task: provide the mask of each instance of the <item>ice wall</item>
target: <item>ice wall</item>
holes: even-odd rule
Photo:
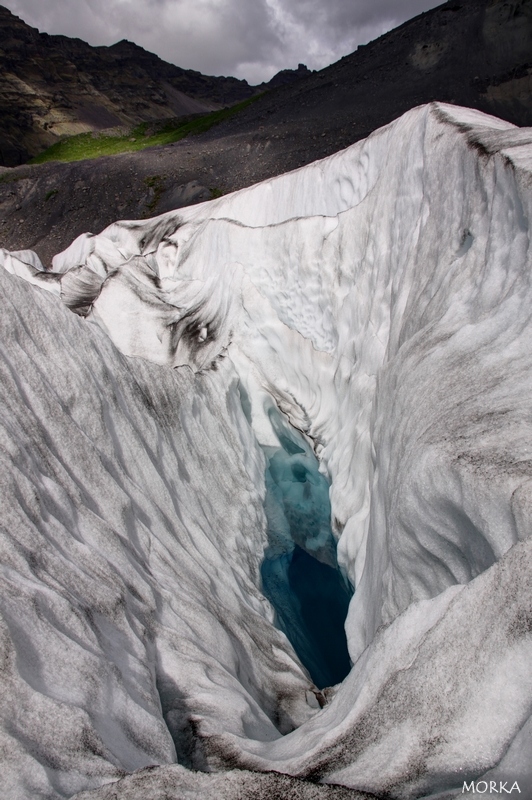
[[[3,255],[5,268],[55,293],[87,321],[66,314],[54,299],[10,279],[15,294],[25,292],[7,329],[28,338],[19,358],[44,335],[51,341],[42,361],[50,388],[28,392],[20,381],[11,389],[21,416],[32,421],[37,413],[27,398],[57,391],[52,376],[63,354],[54,337],[66,335],[73,360],[105,372],[83,414],[103,420],[100,435],[107,443],[105,491],[124,492],[117,463],[136,471],[130,503],[142,486],[147,505],[163,503],[165,534],[152,531],[153,512],[142,517],[153,585],[161,581],[168,593],[153,603],[166,633],[136,633],[146,653],[141,660],[161,688],[162,710],[158,716],[153,688],[150,725],[168,724],[184,763],[272,771],[401,798],[459,795],[463,781],[486,775],[530,786],[532,754],[530,519],[531,259],[529,234],[532,158],[531,132],[469,110],[435,104],[412,111],[364,141],[323,161],[224,198],[147,221],[116,223],[97,237],[83,236],[54,261],[54,273],[43,273],[30,254]],[[353,668],[323,711],[318,709],[311,684],[286,640],[272,628],[273,611],[260,594],[259,564],[266,542],[262,448],[279,446],[268,411],[274,404],[309,438],[331,483],[332,516],[342,570],[356,588],[346,625]],[[101,774],[79,765],[76,787],[117,777],[117,770],[172,760],[171,743],[161,726],[158,751],[126,747],[111,757],[105,748],[114,735],[77,696],[67,702],[90,715],[86,726],[104,742],[97,760]],[[98,410],[119,376],[126,385],[148,384],[153,407],[136,415],[139,451],[123,450],[133,433],[107,434],[121,426],[129,403],[114,402],[115,421]],[[42,415],[42,453],[79,453],[64,432],[74,410],[67,391],[53,413]],[[118,543],[104,556],[111,569],[131,548],[131,511],[112,517]],[[77,496],[57,479],[76,515],[104,489],[88,489],[93,473],[80,469]],[[18,731],[10,732],[13,749],[42,766],[54,751],[53,743],[31,751]],[[100,636],[102,665],[130,676],[110,637]],[[50,457],[38,462],[31,429],[24,441],[31,475],[48,476]],[[40,785],[68,797],[64,765],[52,775],[44,766]],[[29,515],[31,534],[50,541],[48,519]],[[104,495],[95,516],[104,520],[118,501]],[[98,679],[91,684],[98,697],[114,697],[116,690]],[[15,509],[30,507],[16,484],[9,489]],[[174,657],[158,662],[167,635],[174,638]],[[158,441],[164,454],[173,448],[180,458],[161,468]],[[43,302],[47,310],[34,327],[24,320]],[[40,635],[32,618],[22,627],[34,644]],[[128,731],[135,715],[124,700],[122,718]],[[176,409],[185,436],[174,447]],[[243,386],[250,403],[245,416],[238,398]],[[161,557],[152,541],[172,539]],[[34,563],[26,553],[20,563],[35,576]],[[73,724],[71,739],[82,743],[81,727]],[[57,584],[45,590],[65,597],[66,588]],[[63,660],[74,665],[67,640]],[[38,573],[34,592],[45,591]],[[57,650],[41,658],[52,665]],[[13,585],[27,585],[17,572]]]
[[[242,412],[235,375],[226,369],[199,379],[189,371],[174,371],[120,355],[104,332],[74,315],[53,298],[0,271],[2,328],[1,439],[2,551],[0,575],[2,676],[1,691],[2,795],[8,799],[66,797],[145,766],[175,761],[202,769],[207,761],[198,734],[232,729],[238,737],[272,738],[293,729],[311,716],[317,706],[311,685],[284,636],[269,623],[273,613],[260,593],[260,566],[266,541],[263,501],[264,461]]]

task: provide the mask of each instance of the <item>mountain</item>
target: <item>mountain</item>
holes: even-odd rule
[[[63,137],[76,134],[205,112],[231,105],[275,86],[288,84],[311,72],[301,64],[297,70],[283,70],[270,81],[255,87],[248,86],[247,81],[229,77],[212,77],[168,63],[134,43],[123,40],[109,47],[93,47],[81,40],[58,35],[49,35],[29,26],[4,7],[0,5],[0,113],[2,117],[2,129],[0,133],[0,164],[10,166],[23,163]]]
[[[245,82],[232,78],[215,78],[169,64],[131,42],[124,40],[110,47],[92,47],[81,40],[40,33],[0,5],[0,112],[2,116],[2,131],[0,137],[0,163],[7,165],[22,163],[66,135],[208,111],[235,103],[252,95],[256,91]]]
[[[520,125],[532,125],[532,0],[452,0],[411,20],[327,68],[270,91],[238,115],[206,133],[169,146],[97,161],[24,167],[4,173],[0,182],[0,244],[7,248],[31,247],[47,262],[75,236],[88,229],[96,233],[116,219],[147,216],[241,188],[324,157],[368,136],[372,131],[396,119],[408,109],[435,100],[473,107]]]
[[[1,253],[0,464],[2,507],[0,590],[0,738],[5,800],[144,800],[150,798],[355,800],[445,798],[483,794],[532,798],[532,635],[532,430],[530,410],[532,363],[532,131],[469,109],[433,102],[414,109],[342,152],[241,191],[152,219],[116,222],[98,235],[80,235],[45,271],[34,252]],[[329,602],[316,594],[331,573],[355,590],[344,626],[352,669],[333,686],[316,683],[300,652],[328,653],[335,646]],[[266,561],[273,591],[264,597]]]

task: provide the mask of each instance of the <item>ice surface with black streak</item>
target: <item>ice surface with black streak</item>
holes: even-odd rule
[[[459,796],[464,780],[514,780],[532,797],[532,544],[532,339],[531,306],[532,132],[470,110],[434,104],[414,110],[344,152],[235,194],[145,221],[116,223],[98,235],[81,236],[44,271],[33,253],[3,253],[2,300],[2,494],[5,504],[2,567],[2,742],[8,798],[63,798],[101,786],[142,767],[178,762],[187,769],[264,771],[399,798]],[[331,515],[340,569],[355,591],[345,623],[352,670],[340,685],[320,695],[285,636],[274,627],[274,611],[262,594],[260,570],[267,539],[264,453],[279,446],[271,408],[297,428],[314,451],[330,484]],[[116,797],[142,797],[143,780],[116,783]],[[201,796],[203,779],[188,772],[182,789]],[[228,773],[225,797],[239,796],[238,780]]]

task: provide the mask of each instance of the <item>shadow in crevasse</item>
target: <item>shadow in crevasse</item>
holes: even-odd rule
[[[344,626],[352,593],[338,567],[335,542],[330,524],[329,482],[319,471],[319,465],[311,446],[302,434],[291,426],[275,407],[269,410],[270,422],[279,442],[279,447],[263,447],[267,459],[265,509],[268,522],[268,544],[261,570],[264,593],[275,609],[277,626],[285,633],[315,684],[320,689],[337,684],[345,678],[351,667]]]

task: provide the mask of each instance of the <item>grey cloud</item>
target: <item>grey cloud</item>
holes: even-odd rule
[[[129,39],[173,63],[209,74],[223,74],[246,78],[252,83],[268,80],[279,69],[296,67],[300,61],[312,68],[320,68],[409,18],[439,4],[439,0],[298,0],[78,0],[74,3],[70,0],[0,0],[16,14],[40,30],[79,37],[93,44],[111,44],[123,38]]]
[[[379,25],[381,21],[391,22],[397,24],[440,4],[441,0],[408,0],[408,2],[397,2],[397,0],[335,0],[328,0],[326,5],[320,0],[283,0],[288,12],[305,21],[309,26],[317,23],[326,23],[327,32],[334,31],[344,31],[349,28],[356,29],[361,27]]]

